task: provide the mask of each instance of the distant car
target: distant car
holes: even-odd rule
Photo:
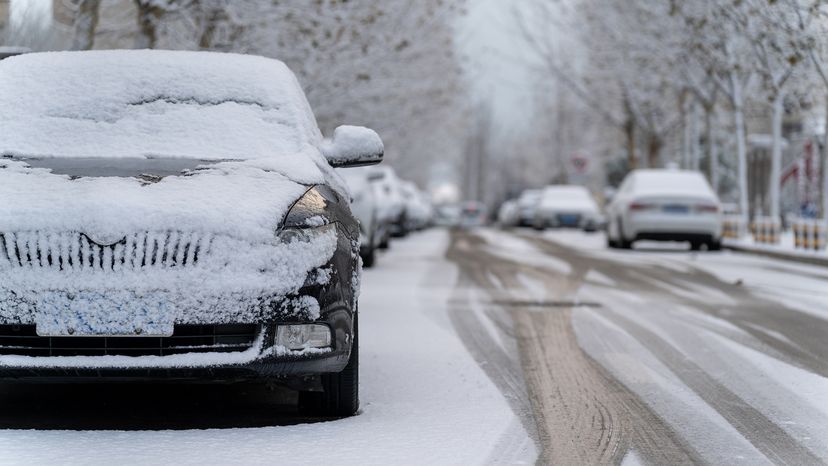
[[[0,60],[14,56],[32,52],[29,48],[18,46],[0,46]]]
[[[433,208],[430,200],[427,195],[417,187],[415,183],[408,181],[401,182],[401,190],[405,203],[405,227],[408,232],[418,231],[423,229],[430,225],[433,219]]]
[[[364,267],[371,267],[375,264],[377,251],[383,238],[387,235],[387,226],[379,219],[379,208],[375,191],[369,178],[369,172],[359,168],[337,170],[347,183],[351,196],[351,210],[358,220],[360,229],[360,254]]]
[[[0,62],[0,154],[0,328],[0,380],[37,381],[140,381],[269,382],[298,389],[300,404],[325,416],[349,416],[358,411],[358,250],[359,228],[349,205],[348,194],[334,168],[378,164],[384,155],[380,136],[367,128],[340,126],[324,140],[298,80],[283,62],[253,55],[151,50],[29,53]]]
[[[517,226],[520,222],[520,209],[517,200],[508,200],[503,202],[498,210],[497,219],[498,223],[503,227],[512,227]]]
[[[487,208],[483,203],[476,201],[467,201],[461,204],[460,212],[459,225],[460,226],[465,228],[482,226],[487,223]]]
[[[524,191],[517,200],[519,212],[519,218],[518,225],[527,227],[535,225],[534,224],[536,209],[541,197],[542,190],[538,189],[530,189]]]
[[[535,210],[534,227],[538,229],[565,227],[582,229],[586,231],[596,231],[604,221],[599,208],[591,193],[584,186],[568,185],[554,185],[547,187],[543,190]]]
[[[461,214],[461,207],[457,204],[444,204],[435,206],[434,211],[434,224],[439,226],[448,227],[454,227],[459,225]]]
[[[709,250],[721,249],[722,209],[720,200],[702,174],[695,171],[660,169],[642,169],[633,171],[625,178],[613,200],[607,208],[608,223],[607,228],[608,246],[627,249],[637,240],[688,241],[694,251],[706,245]]]

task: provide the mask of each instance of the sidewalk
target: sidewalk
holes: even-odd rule
[[[745,253],[754,254],[772,258],[828,267],[828,250],[814,251],[803,250],[794,248],[794,242],[793,233],[789,231],[783,233],[780,239],[780,243],[775,245],[756,243],[750,235],[739,239],[729,239],[725,238],[723,241],[723,247],[728,249]]]

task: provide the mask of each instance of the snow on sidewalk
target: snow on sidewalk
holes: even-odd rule
[[[365,271],[361,301],[361,413],[353,418],[322,423],[273,427],[169,431],[64,431],[0,430],[0,464],[265,464],[325,464],[333,461],[339,464],[485,464],[505,453],[493,451],[507,439],[526,433],[514,430],[519,423],[500,393],[467,352],[446,318],[446,304],[458,273],[454,267],[442,259],[449,237],[444,230],[432,230],[394,244],[390,252],[379,258],[377,268]],[[535,451],[517,453],[518,461],[533,462]]]

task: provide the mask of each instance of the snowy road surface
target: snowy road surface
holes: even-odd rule
[[[693,253],[655,244],[633,251],[608,251],[603,235],[564,231],[539,234],[529,231],[484,230],[455,233],[447,256],[461,267],[460,283],[466,279],[488,295],[485,314],[511,316],[512,334],[520,352],[542,452],[541,463],[554,464],[650,463],[655,464],[707,463],[716,464],[822,464],[828,461],[828,343],[828,270],[732,253]]]
[[[326,422],[297,415],[289,392],[269,392],[257,387],[169,386],[0,386],[0,463],[49,463],[316,464],[334,462],[342,464],[532,464],[774,464],[825,464],[828,454],[828,269],[732,253],[694,253],[654,244],[632,251],[607,250],[601,234],[484,229],[468,231],[431,230],[395,243],[365,275],[361,300],[362,410],[355,418]]]

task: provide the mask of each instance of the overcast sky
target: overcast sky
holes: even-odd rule
[[[464,63],[472,86],[472,95],[477,99],[491,104],[499,128],[506,133],[517,131],[526,124],[531,117],[533,100],[532,73],[530,64],[532,56],[522,38],[514,10],[519,2],[508,2],[500,0],[470,0],[468,15],[461,19],[458,29],[458,46],[465,59]]]

